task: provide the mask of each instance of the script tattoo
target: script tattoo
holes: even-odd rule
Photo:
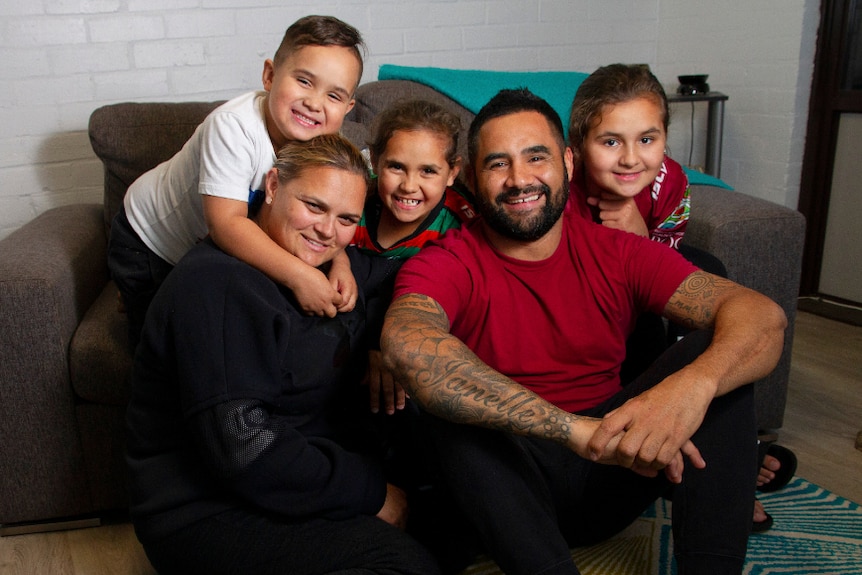
[[[390,306],[384,329],[383,344],[388,364],[410,395],[430,411],[441,417],[455,422],[473,424],[518,434],[545,438],[565,444],[570,437],[572,424],[578,417],[557,408],[541,399],[535,394],[487,366],[459,340],[450,334],[447,316],[437,302],[425,296],[410,294],[399,299]]]
[[[677,289],[667,304],[667,310],[673,319],[690,328],[697,328],[701,329],[711,327],[714,319],[716,304],[719,297],[724,295],[727,291],[738,287],[734,283],[724,278],[702,271],[696,271],[689,275]]]

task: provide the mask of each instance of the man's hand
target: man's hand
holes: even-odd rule
[[[781,353],[786,320],[783,310],[767,297],[727,280],[702,271],[695,271],[683,281],[667,303],[664,315],[673,321],[698,329],[713,328],[711,343],[704,352],[682,369],[605,416],[600,427],[589,442],[590,455],[594,460],[604,457],[609,444],[618,434],[624,433],[616,448],[621,464],[637,469],[664,469],[672,481],[681,480],[681,467],[678,475],[669,464],[682,452],[696,468],[703,468],[707,464],[690,439],[701,424],[711,400],[768,374],[774,367]]]
[[[380,351],[372,350],[369,353],[369,363],[367,372],[363,382],[369,389],[370,406],[372,413],[378,413],[382,403],[386,413],[390,415],[405,407],[407,395],[404,389],[394,378],[392,372],[383,365],[382,355]]]
[[[634,472],[647,477],[655,477],[660,469],[642,465],[638,462],[628,463],[618,451],[618,446],[625,433],[619,433],[611,437],[604,445],[601,451],[592,451],[591,440],[601,428],[603,420],[599,419],[582,417],[577,420],[577,424],[572,426],[572,432],[570,448],[583,458],[607,465],[617,465],[629,468]],[[677,453],[663,469],[668,479],[674,483],[680,483],[684,466],[683,451],[689,447],[694,448],[693,444],[689,442],[681,451]]]
[[[383,506],[376,516],[390,524],[402,530],[406,528],[408,516],[408,508],[407,497],[404,491],[397,487],[391,484],[387,484],[387,493]]]
[[[597,207],[599,211],[599,217],[603,225],[614,229],[618,229],[636,234],[648,238],[649,231],[644,220],[639,211],[633,198],[627,198],[609,194],[604,194],[596,198],[592,196],[587,198],[587,203],[592,206]]]
[[[601,460],[614,442],[618,442],[615,449],[618,463],[643,474],[664,469],[669,479],[678,483],[682,475],[682,455],[686,456],[696,468],[703,469],[706,464],[699,451],[690,439],[701,424],[714,393],[714,388],[703,382],[693,383],[686,381],[685,370],[672,375],[659,384],[605,415],[601,424],[589,442],[589,457],[594,460]]]

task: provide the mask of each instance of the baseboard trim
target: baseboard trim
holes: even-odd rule
[[[10,524],[0,524],[0,537],[31,534],[36,533],[77,529],[97,527],[101,525],[101,519],[97,517],[93,518],[89,518],[49,521],[45,522]]]
[[[854,304],[837,301],[819,296],[799,297],[797,308],[800,310],[841,322],[856,326],[862,326],[862,308]]]

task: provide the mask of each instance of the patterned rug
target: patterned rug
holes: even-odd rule
[[[771,531],[750,536],[744,575],[790,574],[795,575],[862,575],[862,509],[860,505],[836,495],[799,477],[795,477],[782,491],[757,495],[774,519]],[[672,555],[670,503],[660,499],[625,531],[598,545],[573,550],[573,557],[583,575],[676,575],[676,570]],[[501,573],[494,562],[483,559],[466,570],[463,575],[490,575]]]

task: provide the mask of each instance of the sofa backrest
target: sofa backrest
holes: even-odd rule
[[[460,118],[461,122],[461,130],[458,143],[458,152],[462,157],[462,167],[467,161],[467,132],[474,117],[474,114],[453,100],[432,88],[428,86],[417,82],[406,80],[380,80],[361,85],[357,88],[356,97],[356,103],[352,111],[348,114],[347,119],[365,125],[369,130],[370,138],[374,119],[380,112],[397,101],[404,99],[422,99],[430,101],[442,106]]]
[[[107,227],[120,207],[128,186],[141,174],[173,156],[184,144],[203,120],[220,102],[189,102],[185,103],[121,103],[103,106],[92,112],[89,122],[89,138],[94,151],[104,164],[104,215]]]

